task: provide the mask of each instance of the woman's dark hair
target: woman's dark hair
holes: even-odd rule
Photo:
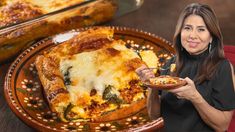
[[[197,74],[198,75],[194,78],[195,84],[199,84],[206,80],[210,80],[210,79],[213,75],[215,72],[215,70],[218,65],[220,61],[224,59],[223,42],[222,43],[223,40],[218,21],[216,16],[213,10],[207,5],[205,5],[197,3],[193,3],[189,5],[185,7],[185,8],[182,12],[179,17],[174,36],[173,40],[173,44],[176,51],[176,67],[177,65],[176,75],[178,75],[180,70],[182,69],[185,62],[186,51],[185,53],[181,51],[182,47],[181,42],[181,32],[185,19],[189,16],[193,14],[202,17],[206,25],[206,26],[212,37],[211,50],[206,59],[203,63]]]

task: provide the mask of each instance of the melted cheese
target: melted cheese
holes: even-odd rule
[[[140,54],[142,58],[142,59],[146,64],[148,67],[157,67],[159,62],[159,61],[155,53],[151,50],[143,50],[145,51],[141,51]]]
[[[133,99],[133,101],[138,101],[140,99],[144,98],[144,96],[145,98],[144,93],[139,93],[135,95]]]
[[[86,52],[79,53],[68,57],[63,58],[60,63],[60,70],[63,75],[69,70],[69,76],[71,84],[67,85],[68,90],[70,95],[71,103],[79,106],[84,105],[91,105],[91,98],[99,103],[104,103],[102,96],[106,86],[111,85],[116,89],[116,93],[119,97],[119,90],[126,88],[129,88],[129,82],[134,79],[138,79],[138,77],[134,70],[129,71],[127,64],[127,62],[140,57],[133,50],[126,48],[122,41],[115,41],[107,47],[98,50]],[[157,67],[158,62],[158,58],[156,56],[153,51],[142,51],[141,54],[142,58],[146,63],[149,67]],[[96,95],[90,97],[90,93],[92,89],[96,89]],[[134,101],[138,100],[138,99],[143,96],[140,92],[135,98]],[[110,48],[114,49],[117,52],[113,54],[109,51]]]
[[[83,107],[82,107],[77,106],[73,107],[71,111],[77,114],[81,117],[86,118],[88,117],[87,113],[84,111]]]
[[[100,103],[102,100],[102,95],[104,90],[106,86],[110,85],[114,86],[117,90],[122,89],[128,87],[130,79],[131,80],[139,78],[134,71],[130,72],[126,72],[125,65],[126,62],[134,58],[138,58],[138,56],[135,52],[131,50],[126,48],[123,44],[113,43],[111,48],[113,48],[121,52],[115,56],[110,55],[106,50],[108,50],[105,48],[93,51],[76,54],[71,57],[71,59],[66,58],[61,61],[60,66],[60,71],[64,74],[70,66],[69,73],[71,84],[67,86],[71,99],[72,104],[81,104],[81,99],[85,97],[87,98],[83,102],[87,102],[87,104],[90,104],[90,92],[92,89],[96,89],[98,96],[95,100],[99,100],[98,97],[100,97]]]

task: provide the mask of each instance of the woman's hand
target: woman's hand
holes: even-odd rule
[[[187,77],[184,79],[187,83],[187,85],[174,89],[168,90],[169,92],[173,93],[178,97],[176,98],[182,99],[186,99],[191,101],[191,102],[195,101],[199,101],[198,98],[199,100],[201,96],[197,90],[194,83],[190,78]]]
[[[142,82],[148,82],[150,78],[151,78],[155,77],[154,72],[145,65],[142,65],[142,66],[136,69],[136,72],[137,74],[140,78]]]

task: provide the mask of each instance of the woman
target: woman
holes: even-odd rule
[[[183,11],[180,16],[177,24],[173,42],[176,53],[176,57],[173,57],[164,67],[168,67],[172,64],[176,65],[176,72],[165,71],[163,74],[169,74],[173,76],[177,76],[183,78],[187,83],[186,85],[178,88],[166,91],[163,90],[159,100],[158,90],[149,88],[148,103],[148,111],[152,119],[157,119],[160,115],[163,117],[165,125],[165,130],[171,132],[188,132],[197,131],[201,132],[218,131],[226,131],[229,125],[235,106],[234,80],[233,67],[226,58],[225,60],[223,49],[222,36],[217,19],[213,11],[209,6],[196,3],[194,3],[187,6]],[[144,65],[136,70],[137,73],[143,81],[145,81],[154,76],[153,72],[145,67]]]

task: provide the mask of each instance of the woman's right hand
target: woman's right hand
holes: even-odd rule
[[[154,78],[155,77],[154,72],[145,65],[142,65],[142,66],[138,68],[135,70],[137,74],[140,78],[141,81],[144,82],[148,82],[150,78]]]

